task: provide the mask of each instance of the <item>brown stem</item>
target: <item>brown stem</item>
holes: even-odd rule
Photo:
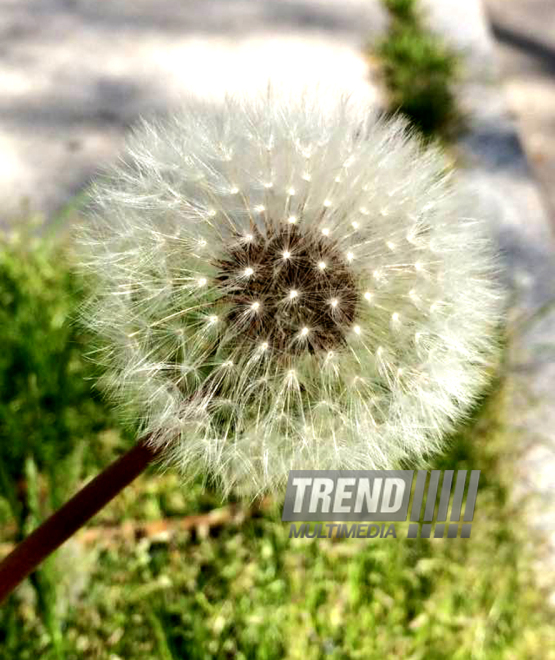
[[[62,544],[94,515],[145,470],[148,465],[158,456],[158,451],[148,444],[147,439],[141,439],[132,449],[115,461],[97,476],[35,530],[10,553],[0,564],[0,603],[10,594],[20,582],[32,572],[45,558]]]

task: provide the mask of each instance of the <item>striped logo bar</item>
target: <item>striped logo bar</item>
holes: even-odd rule
[[[447,531],[447,538],[457,538],[459,534],[459,524],[461,520],[462,505],[466,494],[466,502],[461,530],[460,538],[470,538],[480,475],[480,470],[472,470],[468,479],[468,470],[447,470],[443,471],[435,470],[429,474],[425,471],[418,471],[413,496],[408,534],[408,538],[430,538],[434,527],[433,538],[444,538]],[[421,511],[425,500],[424,512]],[[451,501],[451,508],[449,516],[449,505]]]

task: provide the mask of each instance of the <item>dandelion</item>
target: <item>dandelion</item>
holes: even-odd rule
[[[232,490],[252,496],[283,485],[290,469],[380,469],[421,463],[442,448],[444,437],[465,414],[483,388],[496,354],[496,330],[502,314],[502,295],[495,279],[495,254],[480,220],[472,217],[472,196],[448,176],[445,161],[435,149],[424,150],[399,119],[389,123],[375,116],[366,103],[313,89],[298,95],[269,93],[228,100],[222,105],[188,105],[176,118],[160,123],[144,123],[130,138],[124,160],[93,187],[94,210],[79,239],[80,262],[91,280],[91,293],[82,318],[100,340],[93,354],[105,368],[102,384],[143,435],[134,447],[94,479],[28,537],[0,565],[0,601],[48,555],[157,458],[176,463],[188,479],[202,473],[217,482],[225,494]]]
[[[256,493],[282,486],[290,469],[379,469],[419,462],[441,449],[444,436],[462,418],[484,386],[495,352],[495,331],[501,308],[492,250],[481,221],[473,217],[471,196],[447,176],[444,158],[434,149],[424,150],[400,120],[384,121],[363,102],[309,89],[298,96],[270,92],[245,98],[228,98],[224,104],[190,104],[177,116],[164,122],[143,124],[130,138],[123,162],[93,187],[94,214],[80,237],[80,259],[95,285],[82,317],[102,342],[95,355],[105,368],[102,384],[142,433],[189,477],[207,473],[225,491]]]

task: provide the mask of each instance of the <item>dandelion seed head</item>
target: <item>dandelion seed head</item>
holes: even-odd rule
[[[495,279],[495,255],[482,222],[473,217],[473,197],[455,178],[447,179],[444,159],[436,149],[425,150],[400,121],[379,119],[363,101],[308,88],[302,95],[273,91],[218,102],[190,103],[173,119],[142,125],[129,139],[124,160],[93,186],[90,221],[80,232],[78,247],[83,270],[90,275],[92,291],[82,317],[99,341],[94,355],[105,370],[100,384],[111,394],[123,416],[160,446],[188,479],[200,473],[213,477],[226,493],[232,490],[250,495],[283,487],[290,469],[390,469],[440,450],[445,434],[465,415],[483,387],[496,354],[495,330],[502,315],[502,295]]]

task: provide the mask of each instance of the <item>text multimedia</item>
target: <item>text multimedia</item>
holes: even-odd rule
[[[391,536],[397,538],[396,530],[394,524],[383,525],[362,523],[345,524],[333,523],[319,523],[312,527],[307,523],[303,523],[299,525],[292,523],[289,532],[289,538],[378,538],[386,538]]]

